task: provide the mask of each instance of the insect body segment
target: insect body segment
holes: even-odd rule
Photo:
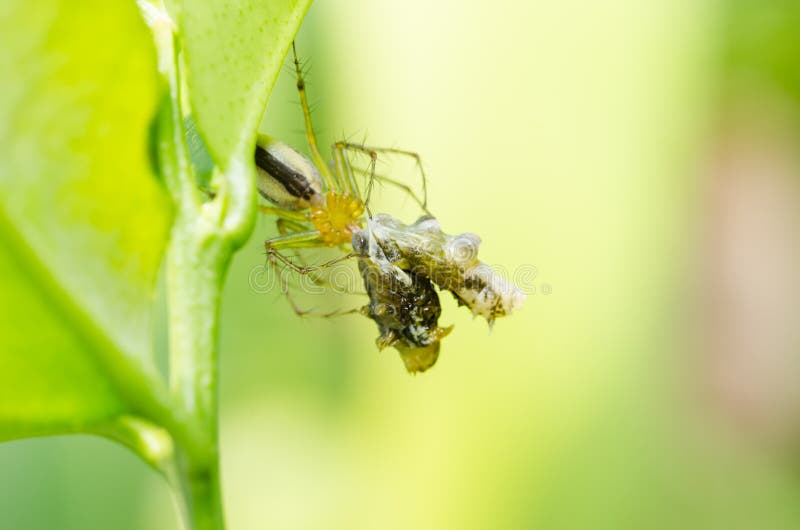
[[[441,289],[451,291],[461,305],[466,305],[474,314],[485,317],[491,326],[496,318],[510,314],[524,304],[526,294],[478,259],[480,239],[477,235],[469,233],[452,236],[445,234],[435,218],[424,216],[412,225],[406,225],[386,214],[378,214],[368,221],[370,232],[388,260],[397,267],[431,279]]]
[[[370,256],[368,231],[364,231],[354,234],[353,241],[354,252],[359,256],[358,265],[370,302],[362,311],[377,324],[380,334],[376,342],[380,350],[390,346],[397,349],[409,373],[423,372],[435,364],[439,355],[441,339],[451,332],[452,326],[445,328],[437,327],[441,311],[439,297],[430,280],[406,270],[399,274],[383,259],[375,260]]]

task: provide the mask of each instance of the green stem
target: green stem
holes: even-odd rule
[[[256,198],[253,168],[245,163],[247,156],[236,156],[223,167],[225,173],[217,174],[219,189],[215,198],[207,202],[201,201],[185,141],[180,53],[174,27],[162,3],[140,0],[140,8],[153,31],[159,55],[159,68],[169,84],[170,98],[163,102],[158,118],[158,153],[159,167],[172,197],[176,212],[167,253],[166,275],[170,363],[170,394],[176,411],[175,422],[167,427],[175,445],[172,457],[157,464],[175,490],[185,528],[189,530],[224,530],[218,452],[218,328],[219,306],[224,277],[233,251],[247,239],[254,223]]]
[[[198,208],[194,196],[196,192],[194,185],[186,186],[186,181],[195,177],[181,164],[175,164],[177,185],[171,186],[177,210],[167,255],[167,290],[170,368],[170,387],[174,402],[184,414],[187,427],[186,433],[174,433],[178,447],[171,482],[180,491],[187,528],[194,530],[224,530],[219,484],[217,407],[218,395],[218,327],[219,305],[224,276],[232,251],[231,245],[221,233],[215,219],[214,208]],[[184,152],[182,123],[171,116],[174,143],[173,156],[180,157]]]
[[[173,468],[167,473],[167,477],[175,490],[184,527],[193,530],[224,530],[225,525],[222,507],[218,459],[214,458],[203,465],[198,465],[179,453]]]
[[[157,35],[162,70],[169,84],[170,96],[159,113],[158,149],[159,165],[172,197],[176,212],[167,252],[166,275],[170,363],[170,389],[174,406],[179,412],[179,420],[170,433],[175,441],[174,456],[162,470],[176,492],[186,530],[224,530],[219,479],[217,410],[218,390],[217,380],[218,320],[219,303],[224,276],[232,251],[231,243],[220,228],[219,204],[201,204],[185,142],[181,104],[180,64],[176,39],[166,23],[152,25],[167,34]]]
[[[180,493],[186,527],[193,530],[224,530],[219,480],[218,447],[218,327],[219,305],[224,276],[232,251],[226,239],[218,235],[217,230],[201,213],[189,208],[193,217],[180,208],[173,227],[167,259],[167,287],[170,361],[170,386],[174,402],[185,415],[186,433],[174,433],[178,447],[175,455],[173,472],[167,476]]]
[[[209,441],[213,441],[216,428],[218,310],[224,274],[230,255],[230,248],[217,236],[208,233],[197,219],[182,219],[180,214],[174,225],[167,260],[167,275],[170,366],[170,386],[174,399],[187,415],[195,431],[194,437],[202,437]]]

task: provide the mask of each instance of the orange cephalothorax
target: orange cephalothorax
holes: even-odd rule
[[[359,220],[364,212],[364,205],[360,199],[347,193],[341,194],[330,191],[318,200],[313,202],[308,217],[320,233],[320,237],[324,244],[332,246],[350,242],[354,231],[359,228]]]

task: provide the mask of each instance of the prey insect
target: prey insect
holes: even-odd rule
[[[379,350],[390,346],[397,349],[408,371],[414,373],[425,371],[438,360],[441,340],[452,330],[437,325],[442,310],[435,286],[453,293],[460,305],[467,305],[474,314],[484,316],[491,325],[497,317],[506,315],[522,305],[525,295],[476,258],[480,238],[473,234],[447,236],[427,208],[427,180],[418,154],[394,148],[378,148],[340,141],[332,145],[332,162],[328,164],[320,151],[313,128],[302,69],[293,43],[293,60],[310,158],[284,143],[265,135],[259,135],[254,155],[259,193],[272,204],[260,206],[261,212],[275,216],[279,235],[265,241],[267,260],[282,279],[282,268],[324,282],[317,274],[344,261],[355,259],[370,303],[360,309],[314,316],[330,317],[345,314],[360,313],[375,321],[379,331],[377,342]],[[386,214],[372,215],[369,205],[375,182],[391,185],[410,196],[426,214],[412,225],[406,225]],[[408,156],[415,162],[422,180],[422,198],[406,183],[376,173],[376,164],[380,155]],[[309,248],[337,248],[342,252],[334,259],[315,265],[306,265],[287,253]],[[301,310],[292,298],[287,284],[281,282],[281,288],[298,315],[307,316],[312,312]],[[353,164],[352,157],[363,157],[369,162],[365,171]],[[363,191],[356,174],[362,173],[367,176]]]
[[[423,372],[435,364],[440,350],[440,340],[451,332],[452,326],[445,328],[438,327],[438,320],[441,313],[441,307],[438,295],[429,279],[409,271],[399,271],[392,267],[384,260],[374,260],[375,249],[370,247],[372,242],[367,231],[356,232],[352,242],[354,250],[359,256],[358,265],[370,302],[360,311],[377,323],[380,334],[376,342],[380,350],[391,345],[397,349],[408,371],[412,373]]]
[[[510,314],[523,305],[526,297],[525,293],[478,259],[480,239],[476,234],[468,233],[451,236],[442,231],[438,220],[429,216],[424,216],[411,225],[405,225],[388,214],[378,214],[368,220],[368,232],[380,250],[374,259],[387,262],[398,269],[428,278],[441,289],[450,291],[460,305],[467,306],[475,316],[484,316],[491,328],[496,318]]]

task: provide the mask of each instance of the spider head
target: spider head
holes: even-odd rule
[[[353,233],[359,229],[361,218],[364,212],[364,204],[359,198],[347,193],[341,194],[334,191],[330,191],[323,195],[319,196],[313,200],[311,209],[308,215],[310,220],[319,231],[322,241],[329,246],[336,246],[351,241]]]

